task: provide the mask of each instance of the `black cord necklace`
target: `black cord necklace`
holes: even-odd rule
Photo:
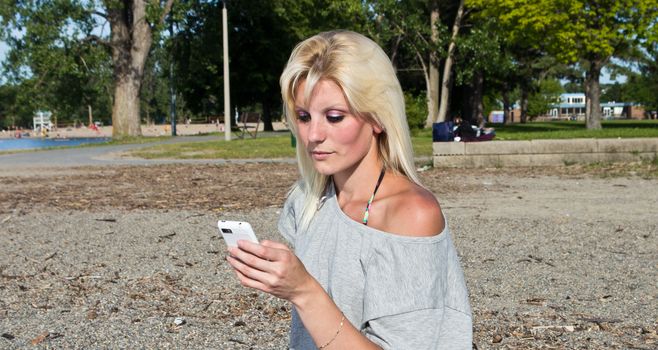
[[[381,184],[382,181],[385,173],[385,168],[383,168],[379,176],[376,186],[372,195],[368,201],[365,211],[363,220],[363,224],[367,226],[369,216],[369,212],[371,204],[374,199],[376,193]]]

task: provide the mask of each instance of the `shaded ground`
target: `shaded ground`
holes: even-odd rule
[[[238,287],[225,261],[224,249],[214,232],[214,222],[222,216],[251,221],[260,237],[277,239],[276,218],[286,192],[297,176],[294,164],[239,164],[221,165],[181,164],[133,167],[125,166],[40,169],[27,175],[0,174],[0,348],[23,348],[34,344],[46,348],[174,348],[285,349],[290,307],[285,302]],[[654,277],[658,264],[658,182],[653,164],[528,169],[433,169],[422,173],[423,181],[439,198],[446,213],[464,267],[474,313],[474,338],[477,349],[656,349],[658,344],[658,286]],[[185,324],[175,325],[174,318],[183,317]]]
[[[265,164],[226,165],[163,165],[136,167],[131,166],[89,167],[66,169],[48,169],[28,177],[3,177],[2,181],[4,189],[0,195],[0,212],[8,212],[18,209],[26,210],[38,208],[81,210],[98,210],[110,208],[127,210],[140,209],[183,209],[216,211],[274,207],[282,205],[282,201],[289,187],[296,179],[295,165]]]
[[[0,191],[0,213],[39,208],[84,210],[117,209],[184,209],[217,211],[277,207],[282,205],[282,201],[290,186],[298,177],[295,164],[257,163],[253,164],[189,164],[185,165],[177,164],[142,166],[113,166],[31,169],[18,177],[19,168],[6,173],[0,172],[2,187]],[[503,180],[496,188],[507,187],[518,178],[534,178],[542,176],[559,176],[572,179],[633,177],[650,179],[658,177],[658,164],[610,164],[603,166],[585,166],[495,169],[434,169],[421,173],[422,181],[441,199],[463,196],[486,188],[479,179],[494,176]]]

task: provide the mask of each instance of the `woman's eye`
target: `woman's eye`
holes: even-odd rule
[[[344,116],[342,115],[327,115],[327,120],[331,123],[337,123],[343,120],[344,118]]]
[[[305,122],[303,123],[310,121],[311,118],[309,114],[304,112],[298,112],[297,115],[297,119],[301,122]]]

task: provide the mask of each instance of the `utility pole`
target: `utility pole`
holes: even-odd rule
[[[171,132],[172,136],[177,136],[176,129],[176,93],[174,83],[174,71],[173,54],[170,58],[170,109],[171,128]],[[174,45],[173,19],[171,20],[169,28],[170,38],[172,41],[172,45]]]
[[[229,66],[228,43],[227,15],[226,0],[224,0],[223,3],[222,15],[223,45],[223,58],[224,92],[224,113],[225,135],[225,141],[231,141],[231,135],[230,95],[229,72]]]

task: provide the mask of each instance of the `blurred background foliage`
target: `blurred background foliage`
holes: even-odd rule
[[[448,74],[449,93],[449,116],[460,115],[468,119],[519,103],[524,104],[527,121],[544,113],[562,92],[586,92],[596,68],[612,77],[625,77],[621,82],[602,81],[600,95],[601,101],[622,101],[642,104],[648,110],[658,110],[658,51],[656,22],[657,0],[611,2],[590,0],[563,2],[550,1],[482,0],[268,0],[232,0],[225,2],[228,8],[232,104],[238,112],[251,111],[261,112],[266,129],[282,117],[278,77],[294,45],[314,33],[338,28],[354,30],[369,36],[383,47],[396,68],[404,91],[410,129],[422,129],[428,116],[428,71],[431,64],[437,67],[441,81]],[[111,123],[114,75],[111,50],[98,41],[111,39],[111,29],[104,15],[111,6],[123,6],[110,1],[61,0],[46,2],[20,2],[0,0],[0,39],[6,47],[0,82],[0,128],[30,127],[34,111],[51,110],[59,125],[85,124],[91,119],[107,124]],[[221,1],[177,0],[161,26],[153,29],[153,41],[141,80],[141,117],[143,123],[168,123],[171,87],[176,93],[178,121],[211,122],[223,116],[223,101]],[[451,41],[455,46],[454,63],[444,72]],[[460,8],[464,14],[455,37],[450,37]],[[147,16],[158,17],[158,6],[147,8]],[[433,28],[430,24],[433,13],[439,16]]]

